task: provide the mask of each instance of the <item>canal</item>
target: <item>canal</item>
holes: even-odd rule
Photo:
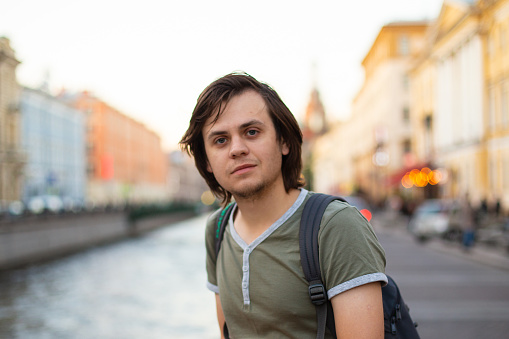
[[[204,227],[207,216],[200,216],[159,229],[143,236],[89,250],[51,262],[16,270],[0,272],[0,338],[10,339],[97,338],[154,338],[219,338],[215,312],[214,296],[206,287],[204,236]]]

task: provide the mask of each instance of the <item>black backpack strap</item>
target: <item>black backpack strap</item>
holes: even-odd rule
[[[322,283],[319,259],[318,242],[318,235],[322,217],[325,210],[331,201],[337,200],[346,201],[342,198],[323,194],[315,193],[310,196],[304,208],[301,220],[299,239],[301,259],[301,263],[306,279],[309,284],[309,294],[311,301],[316,307],[317,319],[317,339],[324,338],[326,325],[336,338],[334,321],[331,304],[328,300],[325,287]]]

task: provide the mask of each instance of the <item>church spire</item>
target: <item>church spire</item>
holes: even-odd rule
[[[326,121],[325,110],[322,101],[321,101],[317,83],[317,65],[313,61],[311,75],[312,88],[310,98],[305,112],[304,121],[304,125],[303,132],[306,139],[314,138],[325,133],[327,129],[327,125]]]

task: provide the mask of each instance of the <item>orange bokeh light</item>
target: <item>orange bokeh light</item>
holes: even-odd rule
[[[419,187],[424,187],[428,185],[428,184],[432,185],[436,185],[441,181],[443,177],[442,173],[438,170],[432,170],[427,167],[425,167],[420,170],[418,169],[413,169],[409,172],[408,172],[402,177],[401,182],[402,186],[406,188],[410,188],[414,186]]]
[[[443,176],[441,172],[438,170],[433,170],[435,171],[431,171],[428,175],[428,180],[431,185],[435,185],[439,183],[441,180]]]
[[[411,188],[413,186],[413,182],[410,176],[410,172],[407,172],[403,177],[401,181],[403,187],[407,188]]]

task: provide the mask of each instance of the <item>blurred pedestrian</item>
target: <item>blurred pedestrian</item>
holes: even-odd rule
[[[475,209],[473,208],[469,199],[469,195],[467,194],[460,199],[460,204],[461,216],[460,225],[463,233],[462,240],[462,244],[464,249],[468,251],[474,245],[477,220],[476,213]]]
[[[501,204],[501,200],[499,199],[497,199],[495,203],[495,215],[497,218],[498,219],[501,215],[502,208]]]

